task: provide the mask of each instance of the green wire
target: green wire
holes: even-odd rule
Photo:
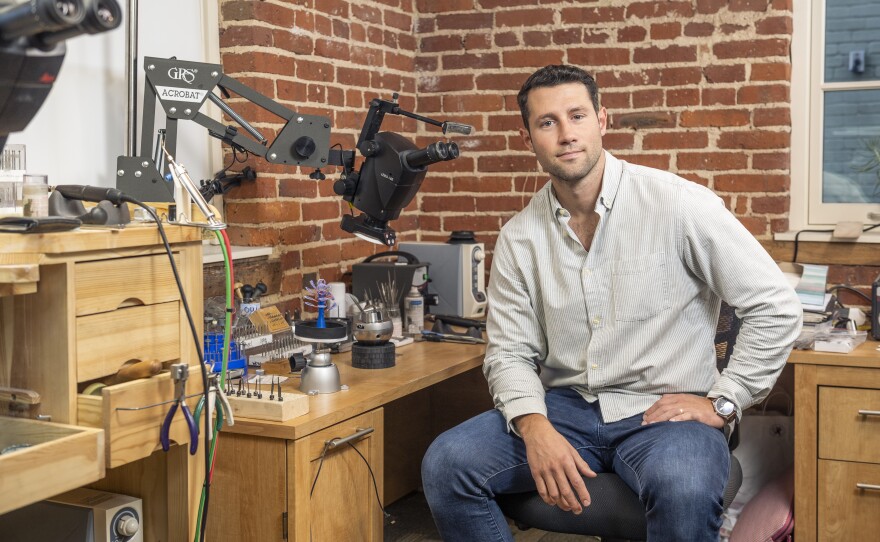
[[[222,355],[219,389],[224,389],[230,349],[230,335],[232,314],[231,310],[232,306],[231,287],[231,260],[226,248],[226,244],[220,231],[215,231],[223,256],[224,264],[226,307],[224,325],[224,339]],[[199,542],[202,529],[201,525],[206,497],[207,482],[202,489],[198,511],[194,542]],[[210,449],[210,463],[213,469],[216,442],[220,428],[216,425],[212,428],[207,428],[212,434]],[[210,473],[205,472],[206,480]]]

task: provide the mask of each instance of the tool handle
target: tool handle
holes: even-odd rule
[[[160,372],[162,368],[161,362],[154,360],[138,361],[124,365],[119,369],[117,373],[108,379],[108,385],[114,385],[139,379],[152,377]]]
[[[190,432],[190,455],[195,455],[198,448],[198,438],[199,436],[198,427],[186,403],[182,403],[181,406],[182,411]]]
[[[433,314],[432,317],[436,320],[440,320],[451,325],[466,327],[476,327],[482,329],[486,329],[486,322],[484,321],[461,317],[453,315],[449,315]]]
[[[160,432],[160,440],[163,451],[167,452],[170,448],[170,441],[169,437],[170,427],[178,405],[176,401],[170,408],[163,422]]]
[[[193,412],[193,419],[196,421],[200,420],[202,416],[203,409],[206,403],[204,395],[199,399],[199,400],[195,409]],[[200,429],[198,423],[196,425],[198,433],[200,433]]]

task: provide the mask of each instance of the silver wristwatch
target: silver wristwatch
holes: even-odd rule
[[[726,397],[720,396],[716,398],[708,397],[712,402],[716,414],[726,421],[724,423],[729,423],[736,419],[736,405]]]

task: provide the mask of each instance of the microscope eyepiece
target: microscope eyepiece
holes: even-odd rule
[[[459,156],[459,149],[456,143],[452,142],[447,143],[442,141],[438,141],[429,145],[423,149],[416,150],[411,152],[406,155],[405,159],[408,166],[414,169],[425,167],[435,163],[454,159]]]
[[[84,0],[28,0],[24,2],[5,7],[0,7],[0,40],[7,42],[13,41],[21,37],[32,36],[40,33],[60,30],[78,25],[85,19]]]
[[[84,0],[84,6],[83,10],[84,14],[83,20],[79,24],[58,30],[41,33],[33,38],[34,45],[44,49],[48,49],[65,40],[84,34],[96,34],[117,28],[122,23],[122,12],[117,0]]]

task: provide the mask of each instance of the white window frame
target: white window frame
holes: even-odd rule
[[[791,111],[792,125],[790,154],[791,158],[790,170],[791,174],[789,228],[794,231],[777,234],[775,238],[781,240],[792,239],[794,232],[804,229],[832,229],[839,221],[860,221],[864,223],[875,223],[878,219],[870,217],[869,213],[880,213],[880,204],[845,204],[821,203],[822,179],[822,135],[824,112],[824,90],[854,90],[878,87],[878,81],[862,82],[824,83],[824,12],[825,0],[796,0],[793,10],[791,94]],[[880,233],[861,236],[860,241],[880,242]],[[811,234],[800,238],[806,240],[828,240],[829,235]]]

